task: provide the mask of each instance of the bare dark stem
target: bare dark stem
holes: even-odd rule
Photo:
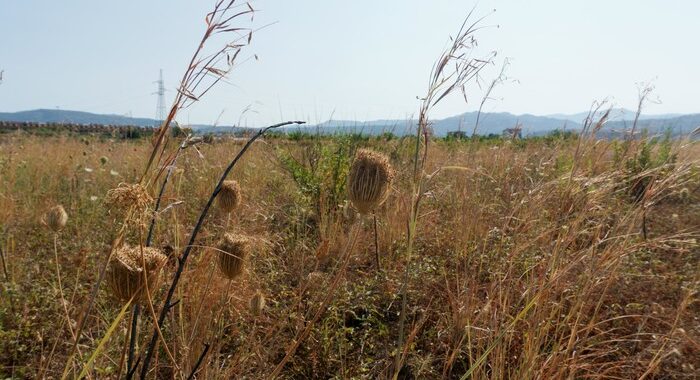
[[[6,265],[6,263],[3,250],[2,251],[2,247],[0,244],[0,261],[2,265],[4,276],[6,281],[9,281],[9,277]]]
[[[133,376],[141,360],[141,357],[139,357],[134,364],[133,368],[127,373],[126,379],[131,379]]]
[[[203,351],[197,361],[189,376],[188,375],[188,380],[194,379],[194,376],[198,370],[207,354],[209,349],[210,349],[210,346],[207,342]]]
[[[375,254],[376,266],[378,271],[381,271],[381,267],[379,251],[378,244],[378,238],[377,219],[376,214],[373,214],[374,236]]]
[[[137,302],[134,306],[132,310],[132,318],[131,325],[129,346],[128,350],[127,369],[127,374],[131,373],[133,374],[132,367],[134,364],[135,344],[137,340],[137,331],[138,318],[140,311],[140,306]],[[126,376],[130,378],[129,375]]]
[[[0,244],[0,261],[2,265],[4,275],[6,282],[10,283],[10,280],[7,269],[6,264],[6,262],[3,249],[1,243]],[[14,299],[14,295],[10,292],[9,291],[8,296],[10,303],[12,312],[14,313],[15,309]]]
[[[261,129],[252,137],[248,141],[228,166],[222,175],[218,183],[202,211],[192,232],[188,243],[184,250],[182,255],[178,260],[178,266],[162,307],[160,314],[151,339],[148,346],[144,360],[140,378],[145,379],[154,353],[154,349],[158,338],[158,327],[162,326],[171,307],[171,301],[174,293],[198,234],[208,213],[210,208],[219,192],[223,183],[235,165],[252,144],[257,139],[269,130],[292,124],[301,124],[306,123],[301,121],[287,121]]]

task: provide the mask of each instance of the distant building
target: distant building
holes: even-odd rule
[[[517,127],[512,128],[508,128],[504,130],[503,129],[502,136],[503,138],[520,139],[522,138],[522,127],[519,125],[515,126]]]

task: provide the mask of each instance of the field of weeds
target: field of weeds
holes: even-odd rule
[[[291,139],[272,135],[255,141],[227,177],[240,185],[228,206],[215,198],[193,244],[159,330],[147,378],[432,378],[512,379],[541,378],[697,378],[700,368],[700,304],[698,298],[700,267],[700,145],[687,140],[641,139],[622,141],[599,140],[587,134],[537,139],[468,141],[428,140],[420,167],[416,167],[416,138],[302,137]],[[92,137],[38,137],[10,133],[0,137],[0,292],[0,378],[114,378],[140,375],[159,313],[199,216],[228,164],[244,146],[244,141],[220,139],[207,143],[179,138],[165,139],[159,175],[137,187],[153,146],[148,139],[126,141]],[[361,215],[349,196],[349,173],[360,148],[381,153],[394,171],[382,203]],[[126,300],[116,271],[124,249],[151,245],[161,257],[145,292]],[[234,268],[223,264],[222,250],[241,252]],[[247,244],[225,249],[226,234]],[[140,268],[131,285],[152,272]],[[66,209],[67,223],[54,209],[57,204]]]

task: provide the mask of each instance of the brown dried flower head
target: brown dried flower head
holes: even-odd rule
[[[145,211],[153,201],[152,197],[148,193],[146,189],[142,185],[137,183],[133,184],[125,183],[120,183],[117,188],[109,190],[106,198],[107,202],[114,206],[127,210],[131,209],[132,207],[137,210]]]
[[[368,214],[375,210],[379,205],[385,201],[388,195],[390,186],[394,176],[394,171],[389,162],[389,159],[383,154],[365,149],[359,149],[351,166],[348,178],[348,190],[349,198],[355,208],[362,214]]]
[[[117,250],[110,262],[107,272],[106,279],[108,285],[116,297],[122,301],[127,301],[133,297],[135,302],[146,300],[146,284],[148,287],[148,292],[153,294],[158,285],[161,269],[168,258],[159,250],[151,247],[132,247],[125,245]]]
[[[218,204],[222,211],[229,213],[235,210],[240,205],[241,201],[241,190],[240,186],[237,181],[233,180],[224,181],[218,194],[217,195],[217,200]]]
[[[229,279],[234,279],[238,277],[243,273],[245,262],[250,250],[250,241],[247,237],[234,235],[230,233],[226,233],[218,246],[218,260],[220,271]]]
[[[46,224],[52,231],[57,232],[63,229],[66,224],[68,219],[68,215],[62,205],[56,205],[49,210],[46,214],[44,219]]]

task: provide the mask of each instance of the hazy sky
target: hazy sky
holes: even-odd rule
[[[253,23],[257,27],[273,23],[254,34],[252,45],[241,53],[244,59],[257,53],[259,60],[249,59],[231,74],[230,79],[178,117],[181,122],[210,123],[235,124],[249,104],[253,109],[241,118],[250,127],[299,117],[315,123],[329,118],[362,120],[411,117],[419,106],[416,97],[424,94],[430,67],[475,3],[471,1],[441,0],[273,1],[261,0],[252,2],[258,12]],[[700,30],[700,2],[688,0],[584,0],[480,0],[475,14],[484,15],[496,10],[485,23],[496,26],[477,35],[482,52],[498,51],[498,63],[507,56],[513,60],[507,74],[514,80],[496,89],[496,100],[487,105],[487,110],[540,114],[580,112],[587,109],[593,100],[611,97],[618,106],[633,108],[637,95],[636,82],[653,81],[662,104],[649,105],[648,113],[700,112],[700,49],[696,48]],[[160,68],[164,70],[168,106],[178,81],[204,29],[204,15],[210,10],[214,0],[104,1],[64,1],[0,0],[0,70],[4,70],[0,93],[0,111],[54,108],[154,117],[156,109],[155,83]],[[471,86],[469,105],[456,98],[435,109],[434,118],[475,110],[481,95],[478,86]],[[484,78],[494,77],[498,67],[494,67]]]

